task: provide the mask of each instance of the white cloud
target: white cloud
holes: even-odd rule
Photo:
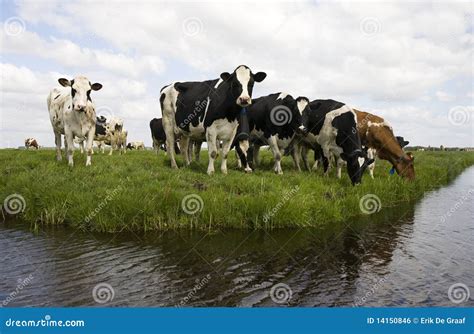
[[[25,20],[27,30],[18,36],[1,36],[2,54],[18,54],[51,60],[70,74],[85,70],[92,80],[104,83],[104,90],[95,94],[97,103],[109,106],[127,119],[142,141],[148,139],[149,118],[159,116],[158,89],[172,80],[195,80],[216,78],[221,71],[230,71],[239,64],[245,63],[255,71],[265,70],[268,78],[254,89],[257,95],[286,91],[296,96],[303,95],[313,98],[334,98],[382,113],[410,136],[413,144],[429,144],[440,139],[439,133],[446,133],[446,145],[469,145],[469,137],[459,129],[446,127],[442,120],[443,105],[466,95],[473,88],[448,84],[452,82],[472,82],[472,51],[474,39],[469,31],[472,23],[468,18],[471,11],[470,3],[352,2],[333,3],[327,2],[218,3],[214,2],[105,2],[21,1],[16,14]],[[55,84],[56,74],[35,71],[35,64],[16,64],[17,83],[8,84],[5,89],[30,90],[46,94],[51,85],[30,87],[27,82],[32,73],[42,80],[48,79]],[[46,25],[54,31],[46,34],[41,28]],[[440,132],[434,133],[426,124],[437,128]],[[465,100],[456,104],[469,103]]]
[[[449,102],[454,100],[455,98],[455,96],[451,94],[444,91],[437,91],[436,93],[436,97],[437,97],[439,101],[444,102]]]

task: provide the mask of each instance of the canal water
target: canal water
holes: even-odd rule
[[[99,234],[83,232],[61,227],[32,232],[28,225],[10,222],[0,224],[0,306],[309,306],[474,306],[473,297],[467,299],[468,294],[474,294],[474,224],[474,169],[472,166],[446,187],[429,193],[419,202],[392,208],[383,207],[379,213],[319,229],[260,231],[219,231],[211,233],[192,231],[169,231],[162,233],[132,234]]]

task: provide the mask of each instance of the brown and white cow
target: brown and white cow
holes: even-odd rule
[[[399,142],[395,136],[392,127],[383,118],[366,112],[355,110],[357,116],[358,130],[363,146],[375,149],[379,158],[390,162],[393,166],[399,175],[410,180],[415,180],[414,159],[412,155],[404,152]]]
[[[38,150],[39,149],[39,145],[36,139],[34,138],[29,138],[25,139],[25,148],[28,149],[32,147]]]
[[[93,84],[84,76],[77,76],[72,81],[61,77],[58,81],[65,89],[60,89],[54,88],[48,96],[47,103],[51,122],[55,136],[57,161],[61,160],[61,135],[65,135],[65,143],[69,166],[73,167],[74,139],[76,137],[86,140],[86,151],[87,153],[86,166],[91,165],[92,146],[95,133],[96,116],[94,104],[91,99],[91,91],[101,90],[102,86],[99,82]]]

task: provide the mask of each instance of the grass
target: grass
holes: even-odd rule
[[[169,160],[161,153],[158,158],[153,151],[129,151],[125,156],[94,154],[91,167],[85,167],[85,157],[77,152],[75,156],[76,167],[69,169],[65,160],[59,163],[55,161],[53,150],[32,151],[5,149],[0,151],[0,201],[13,193],[20,194],[24,199],[26,204],[23,212],[15,217],[36,224],[58,225],[62,224],[93,231],[115,232],[124,230],[145,231],[181,228],[214,230],[224,228],[281,228],[322,225],[343,222],[363,214],[359,206],[360,199],[367,194],[374,194],[379,198],[383,209],[421,198],[425,192],[446,184],[466,168],[474,164],[474,152],[415,152],[416,182],[408,183],[396,175],[390,176],[388,163],[377,160],[374,181],[366,174],[361,185],[353,187],[345,173],[340,181],[333,175],[328,178],[322,177],[322,171],[297,173],[293,168],[291,158],[285,157],[283,165],[284,175],[276,175],[271,171],[272,163],[270,153],[264,150],[261,155],[262,161],[260,169],[249,175],[235,169],[236,162],[233,153],[228,164],[229,172],[228,176],[220,174],[220,166],[216,163],[216,174],[210,178],[206,173],[207,165],[207,152],[203,150],[200,163],[193,163],[190,167],[172,171],[169,167]],[[183,197],[195,193],[202,201],[202,210],[194,214],[187,214],[182,207]]]

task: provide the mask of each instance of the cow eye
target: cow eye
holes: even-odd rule
[[[73,88],[71,90],[73,98],[76,93],[76,90]]]

